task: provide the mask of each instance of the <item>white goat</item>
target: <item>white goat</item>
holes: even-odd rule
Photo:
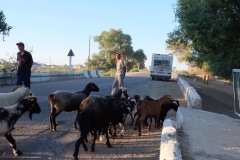
[[[13,154],[17,156],[22,155],[22,152],[17,149],[15,141],[12,136],[11,133],[11,132],[14,128],[14,126],[18,119],[27,111],[29,112],[29,118],[32,119],[32,114],[41,112],[41,109],[37,102],[37,98],[33,97],[29,97],[31,98],[25,98],[21,100],[17,103],[13,105],[10,106],[0,107],[0,136],[5,136],[8,141],[12,147],[13,151]]]

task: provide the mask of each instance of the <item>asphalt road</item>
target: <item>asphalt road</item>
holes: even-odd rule
[[[33,120],[29,120],[27,112],[22,116],[15,125],[15,129],[12,134],[16,141],[17,146],[24,154],[20,157],[13,156],[12,150],[4,136],[0,138],[0,159],[17,159],[21,160],[32,159],[73,159],[72,156],[75,143],[79,135],[79,131],[72,128],[72,124],[76,114],[75,112],[63,112],[56,118],[57,124],[57,132],[54,133],[50,131],[50,125],[49,121],[50,109],[49,103],[47,99],[49,93],[59,90],[66,90],[70,91],[83,90],[86,84],[90,82],[93,82],[99,86],[100,90],[99,92],[92,92],[91,95],[109,95],[111,92],[111,88],[114,78],[112,77],[107,77],[103,78],[80,79],[37,83],[32,83],[31,89],[38,99],[38,103],[43,111],[38,115],[34,113]],[[96,141],[96,152],[85,152],[82,147],[80,147],[79,156],[80,159],[128,159],[159,159],[159,152],[161,136],[161,130],[156,130],[152,124],[151,131],[146,131],[146,128],[142,128],[142,137],[137,136],[137,131],[133,130],[133,126],[129,126],[130,122],[130,117],[128,117],[125,126],[125,135],[123,138],[119,137],[114,139],[110,139],[113,148],[107,148],[107,146],[99,141]],[[148,73],[130,73],[125,77],[124,82],[130,96],[136,94],[140,95],[142,99],[146,94],[154,98],[159,98],[166,94],[170,95],[175,99],[180,100],[180,105],[187,105],[179,87],[175,80],[165,81],[156,80],[152,81]],[[0,92],[2,93],[11,92],[12,86],[0,86]],[[174,111],[171,111],[168,117],[176,116],[175,115]],[[89,149],[93,138],[89,137],[90,142],[87,145]]]

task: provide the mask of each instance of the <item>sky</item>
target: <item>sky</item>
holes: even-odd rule
[[[24,42],[26,51],[32,49],[32,54],[34,61],[40,63],[60,65],[69,64],[69,57],[66,56],[71,48],[75,55],[72,59],[72,64],[83,64],[87,59],[89,52],[89,36],[91,36],[90,43],[90,54],[99,53],[98,43],[93,40],[93,36],[99,36],[104,31],[108,31],[111,29],[121,29],[123,33],[131,36],[132,40],[132,45],[134,50],[143,49],[147,59],[145,66],[147,67],[151,65],[151,57],[152,53],[156,53],[167,54],[166,47],[167,34],[177,27],[177,22],[175,22],[174,7],[176,0],[67,0],[43,0],[39,1],[27,0],[20,1],[14,0],[8,1],[4,0],[0,0],[0,9],[4,12],[7,24],[13,27],[9,36],[5,37],[5,41],[2,41],[2,35],[0,35],[0,58],[8,58],[7,54],[15,56],[18,51],[16,44],[18,42]],[[176,57],[173,65],[180,66],[176,62]]]

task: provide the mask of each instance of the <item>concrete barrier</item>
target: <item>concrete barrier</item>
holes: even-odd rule
[[[73,79],[90,78],[95,77],[99,77],[97,74],[99,72],[94,70],[93,72],[92,70],[93,77],[90,72],[91,71],[77,72],[73,72],[69,73],[69,72],[50,73],[32,73],[31,76],[30,81],[33,82],[40,82],[53,81],[62,80]],[[2,73],[0,73],[0,85],[5,85],[5,81],[3,80],[4,78]],[[101,77],[102,77],[100,72],[100,78]]]
[[[31,76],[30,81],[33,82],[41,82],[41,73],[31,73]]]
[[[60,79],[60,73],[50,73],[51,81],[55,81]]]
[[[98,77],[95,70],[91,70],[93,71],[90,71],[91,76],[94,78]]]
[[[40,81],[42,82],[49,81],[51,80],[50,75],[50,73],[41,73]]]
[[[71,73],[67,73],[67,79],[74,79],[74,72],[69,72]]]
[[[97,71],[97,75],[100,77],[103,77],[100,71]]]
[[[178,79],[178,83],[183,94],[187,102],[187,107],[190,108],[198,109],[202,109],[202,100],[201,98],[195,89],[191,86],[184,80],[180,77]]]
[[[182,157],[178,141],[177,140],[177,129],[176,131],[177,124],[176,122],[170,119],[166,119],[163,124],[162,134],[161,137],[160,154],[160,160],[182,160]]]
[[[88,76],[91,78],[93,78],[90,71],[88,71]]]
[[[88,75],[88,71],[84,70],[86,71],[83,71],[83,73],[85,77],[86,78],[90,78],[89,73]]]

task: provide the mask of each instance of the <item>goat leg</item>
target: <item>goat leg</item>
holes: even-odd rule
[[[113,135],[112,136],[113,138],[117,138],[116,129],[116,125],[114,124],[112,124],[114,131]]]
[[[148,120],[147,122],[148,117],[144,119],[143,125],[144,127],[144,125],[148,127],[149,125],[148,124]]]
[[[141,136],[141,125],[145,118],[146,117],[141,117],[138,123],[138,136]]]
[[[78,108],[75,120],[73,126],[74,129],[77,129],[76,123],[78,116],[80,112],[80,110]]]
[[[150,117],[150,122],[148,126],[147,125],[147,129],[149,132],[151,127],[152,121],[152,117]]]
[[[134,130],[138,129],[137,128],[138,122],[139,124],[140,117],[138,116],[135,123]]]
[[[106,139],[107,139],[106,145],[110,148],[112,147],[109,140],[108,132],[107,131],[108,125],[104,127],[104,131],[106,135]]]
[[[55,121],[56,117],[62,112],[55,112],[55,111],[51,113],[50,118],[52,122],[51,125],[52,123],[51,128],[51,130],[54,132],[56,132],[56,119]]]
[[[87,146],[86,145],[84,142],[84,138],[81,134],[81,136],[77,141],[75,144],[75,150],[74,148],[73,158],[74,156],[75,160],[78,160],[78,154],[81,143],[82,144],[85,151],[87,151],[85,147]],[[85,146],[83,145],[85,144]]]
[[[125,121],[128,114],[124,114],[123,123],[124,125],[125,123]]]
[[[8,141],[12,147],[13,151],[13,153],[15,156],[19,156],[23,154],[22,153],[21,151],[17,149],[15,141],[12,136],[11,133],[11,132],[5,135],[5,136]]]
[[[134,121],[134,119],[131,112],[129,113],[131,117],[131,119],[132,121],[130,125],[132,125]]]
[[[124,123],[119,123],[120,128],[122,129],[120,133],[121,136],[124,136],[125,128],[123,124]],[[116,131],[115,130],[115,132],[116,132]]]
[[[108,128],[109,135],[113,136],[112,135],[112,126],[111,128],[112,124],[110,124],[109,126],[109,130]]]
[[[159,115],[156,116],[157,127],[158,131],[160,129],[159,116]]]
[[[97,130],[94,130],[94,138],[91,148],[91,152],[95,152],[95,143],[97,136]]]
[[[52,132],[54,127],[53,121],[53,117],[52,119],[53,114],[57,111],[56,110],[51,104],[51,112],[49,118]]]

